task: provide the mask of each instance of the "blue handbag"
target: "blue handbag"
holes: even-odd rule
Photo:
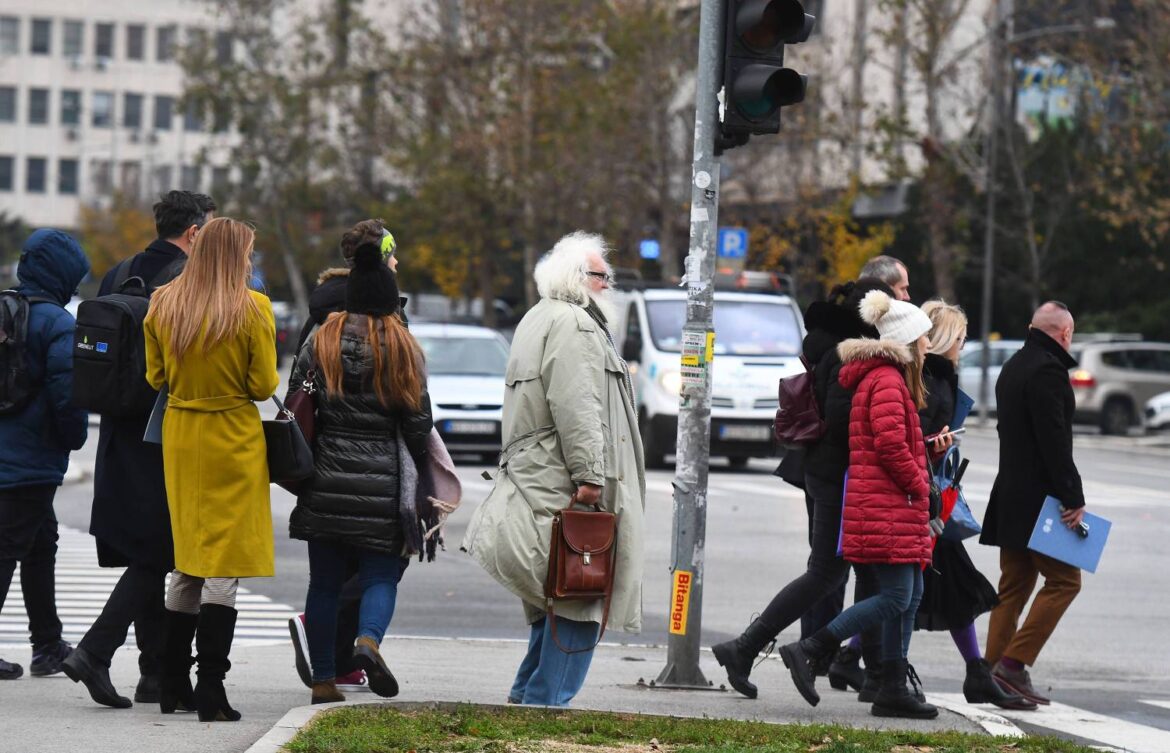
[[[965,499],[960,483],[967,461],[962,460],[958,446],[951,446],[931,470],[939,489],[945,494],[948,489],[954,488],[957,494],[957,498],[944,527],[942,538],[953,541],[960,541],[978,535],[982,530]]]

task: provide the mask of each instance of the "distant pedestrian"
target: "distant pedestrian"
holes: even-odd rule
[[[899,260],[889,255],[880,255],[872,258],[865,264],[859,274],[859,279],[866,278],[875,278],[880,280],[892,289],[895,299],[904,302],[910,302],[908,271],[905,265]]]
[[[255,232],[246,224],[233,219],[216,218],[199,230],[182,275],[155,292],[145,324],[147,380],[156,389],[168,386],[169,397],[161,431],[165,478],[174,543],[175,563],[166,598],[166,610],[197,616],[195,639],[198,668],[194,697],[200,721],[237,721],[241,715],[229,705],[223,685],[236,623],[236,593],[240,577],[265,577],[274,575],[274,546],[266,449],[259,411],[253,401],[269,399],[279,384],[274,346],[275,324],[269,298],[248,288]],[[167,633],[165,692],[181,698],[189,668],[170,665],[171,658],[189,656],[189,633]],[[168,625],[181,622],[169,616]]]
[[[843,639],[882,624],[882,683],[871,709],[875,716],[935,718],[938,709],[917,699],[907,688],[907,653],[922,587],[922,568],[930,562],[929,491],[925,448],[917,411],[926,404],[921,370],[931,324],[929,318],[913,304],[893,300],[881,291],[871,291],[861,300],[861,318],[878,329],[881,339],[847,339],[837,347],[843,363],[838,378],[843,387],[854,390],[849,421],[849,466],[842,523],[842,549],[845,560],[872,566],[880,592],[848,608],[816,634],[779,650],[801,695],[813,706],[819,701],[809,663],[833,653]]]
[[[130,624],[134,624],[140,677],[133,696],[135,703],[160,703],[163,641],[168,628],[164,606],[165,576],[174,566],[174,552],[160,444],[143,441],[151,411],[129,416],[102,415],[94,474],[94,492],[89,531],[95,537],[100,567],[126,567],[98,616],[65,664],[65,672],[76,681],[83,682],[94,702],[117,708],[130,708],[131,700],[118,694],[108,675],[114,652],[124,644]],[[207,195],[175,190],[163,195],[153,208],[157,237],[146,249],[112,268],[102,280],[99,296],[112,294],[119,278],[139,277],[149,294],[179,274],[199,230],[212,218],[217,205]],[[171,631],[186,635],[188,647],[195,632],[195,617],[172,612]],[[176,700],[179,708],[194,712],[194,699],[188,693]],[[190,665],[190,652],[182,658],[184,677]]]
[[[1069,353],[1074,329],[1074,318],[1064,304],[1051,300],[1038,308],[1033,316],[1025,345],[1004,364],[996,385],[999,443],[999,467],[985,517],[980,543],[1000,547],[999,605],[991,611],[985,656],[994,663],[993,676],[1006,689],[1044,706],[1051,702],[1036,690],[1028,672],[1081,587],[1080,569],[1026,548],[1046,496],[1051,496],[1062,502],[1062,522],[1072,528],[1081,524],[1085,503],[1081,480],[1073,457],[1072,424],[1076,404],[1067,373],[1077,363]],[[1045,578],[1021,627],[1018,622],[1041,574]]]
[[[628,369],[615,348],[608,326],[615,316],[606,295],[613,275],[605,259],[608,249],[600,236],[576,232],[561,239],[538,263],[534,276],[541,299],[523,318],[515,332],[505,379],[503,415],[503,452],[494,490],[471,517],[463,547],[493,578],[521,600],[530,629],[528,650],[507,697],[510,703],[567,706],[584,683],[598,637],[603,610],[601,601],[555,601],[555,634],[545,590],[553,516],[575,500],[578,504],[597,505],[618,516],[614,583],[608,618],[610,626],[632,633],[641,629],[643,535],[645,496],[644,462]]]
[[[924,571],[922,600],[917,612],[916,625],[920,629],[949,632],[966,665],[966,674],[963,686],[964,698],[970,703],[991,703],[1008,709],[1035,709],[1037,705],[1015,693],[1007,693],[992,679],[990,666],[981,653],[973,619],[993,608],[998,602],[995,589],[974,565],[961,541],[938,537],[934,545],[932,565]],[[927,406],[919,411],[922,428],[933,461],[940,458],[954,441],[944,434],[953,427],[958,401],[958,362],[967,332],[967,318],[962,309],[939,300],[932,300],[921,306],[932,322],[923,370]]]
[[[372,242],[379,250],[385,265],[394,273],[398,266],[396,242],[383,219],[366,219],[355,224],[342,235],[339,247],[344,266],[327,269],[321,273],[309,299],[309,317],[302,328],[295,352],[299,354],[310,334],[325,322],[330,314],[344,310],[349,276],[354,266],[355,252],[359,245]],[[361,688],[367,680],[363,671],[354,665],[353,649],[358,633],[362,595],[357,556],[349,556],[346,567],[347,577],[338,601],[334,667],[336,684],[341,690]],[[295,665],[302,682],[309,688],[313,686],[312,672],[310,664],[306,615],[302,613],[289,619],[289,627],[294,649]],[[403,324],[407,323],[405,312],[406,299],[394,287],[398,308],[396,315]],[[294,378],[289,384],[298,385]]]
[[[91,267],[77,241],[64,232],[40,228],[25,241],[17,267],[17,295],[0,298],[0,369],[0,491],[0,608],[1,612],[18,562],[21,566],[21,584],[32,644],[31,675],[44,676],[59,673],[72,648],[64,641],[55,598],[55,559],[59,529],[52,501],[67,469],[70,450],[82,448],[87,436],[87,413],[71,405],[74,317],[64,308]],[[24,673],[21,665],[0,659],[0,680],[15,680]]]
[[[344,701],[336,686],[336,652],[339,596],[352,564],[356,564],[361,592],[356,641],[350,646],[351,666],[364,671],[373,691],[382,697],[394,697],[399,685],[379,650],[396,607],[398,585],[408,564],[409,520],[402,507],[407,503],[399,436],[417,469],[424,467],[432,421],[421,348],[398,317],[399,299],[395,275],[384,262],[380,232],[362,238],[354,251],[355,266],[346,278],[345,310],[333,313],[311,334],[297,357],[291,382],[294,388],[314,376],[318,384],[314,474],[300,493],[289,523],[290,537],[307,541],[310,572],[304,621],[312,670],[312,703]]]

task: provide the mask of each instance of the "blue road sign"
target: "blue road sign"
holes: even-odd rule
[[[746,228],[732,227],[726,227],[718,229],[717,256],[727,258],[746,258],[748,247],[748,232]]]
[[[653,260],[660,258],[660,242],[654,239],[645,239],[640,242],[639,249],[641,258]]]

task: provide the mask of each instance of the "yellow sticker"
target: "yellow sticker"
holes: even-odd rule
[[[705,359],[709,364],[713,359],[713,351],[715,340],[715,332],[707,332],[706,343]]]
[[[696,355],[685,355],[681,357],[681,364],[684,366],[688,366],[695,367],[699,366],[699,357]]]
[[[677,570],[674,573],[672,595],[669,633],[677,635],[685,635],[689,608],[689,602],[692,579],[692,572]]]

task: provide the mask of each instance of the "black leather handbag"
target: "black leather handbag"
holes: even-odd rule
[[[312,476],[314,469],[314,457],[310,446],[295,416],[277,397],[273,396],[273,401],[279,406],[276,418],[262,421],[266,444],[270,481],[296,493],[301,483]]]

